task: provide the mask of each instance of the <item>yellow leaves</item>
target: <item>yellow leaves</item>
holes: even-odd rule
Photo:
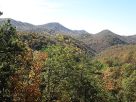
[[[57,34],[57,39],[60,41],[64,41],[64,36],[62,35]]]
[[[31,78],[35,76],[35,74],[33,70],[31,70],[29,74],[29,78]]]
[[[81,71],[84,67],[84,66],[81,62],[81,64],[79,64],[79,68]]]
[[[82,50],[76,47],[75,51],[76,49],[76,51],[80,51]]]
[[[35,51],[33,54],[34,59],[33,57],[33,59],[32,68],[35,74],[38,75],[41,71],[41,70],[45,63],[45,61],[47,58],[47,53],[40,51]]]

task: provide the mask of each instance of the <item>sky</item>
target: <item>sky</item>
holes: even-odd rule
[[[94,34],[99,32],[105,29],[108,29],[117,34],[124,35],[132,35],[136,34],[136,0],[0,0],[0,9],[3,13],[3,14],[0,18],[11,18],[20,21],[31,23],[37,25],[45,24],[51,22],[58,22],[68,28],[74,30],[85,30],[90,33]]]

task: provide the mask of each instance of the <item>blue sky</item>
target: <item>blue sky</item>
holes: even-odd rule
[[[123,35],[131,35],[136,34],[136,28],[135,30],[136,24],[136,0],[0,0],[0,10],[4,12],[3,16],[0,17],[5,18],[12,18],[21,21],[27,22],[38,25],[47,23],[52,22],[58,22],[70,29],[83,29],[89,32],[90,33],[95,33],[99,32],[104,29],[108,29],[118,34]]]

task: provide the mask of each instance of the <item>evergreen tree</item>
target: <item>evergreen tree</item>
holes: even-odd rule
[[[90,62],[89,64],[90,58],[89,60],[82,51],[78,48],[74,47],[71,45],[59,46],[61,45],[55,45],[47,48],[46,50],[48,53],[48,58],[45,64],[46,66],[44,71],[43,72],[44,79],[43,82],[45,85],[46,86],[44,91],[43,94],[43,102],[46,101],[51,102],[55,102],[58,100],[61,102],[102,102],[106,102],[106,100],[104,94],[98,84],[99,81],[95,78],[94,79],[95,75],[92,73],[94,70],[92,66]]]
[[[17,56],[21,54],[21,52],[25,50],[25,45],[21,42],[20,42],[18,37],[16,33],[16,30],[11,24],[9,19],[5,24],[0,27],[0,99],[1,101],[5,101],[8,102],[12,100],[12,97],[10,89],[11,87],[11,83],[10,79],[12,75],[16,72],[19,65],[17,60]]]

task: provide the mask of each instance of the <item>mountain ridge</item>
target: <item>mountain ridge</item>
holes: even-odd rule
[[[70,36],[80,41],[81,41],[94,50],[99,53],[100,52],[108,48],[109,47],[117,45],[121,45],[136,44],[136,35],[130,36],[122,36],[111,31],[107,29],[101,31],[95,34],[88,33],[87,31],[83,30],[72,30],[64,26],[57,22],[53,22],[41,25],[34,25],[29,23],[13,20],[15,19],[9,19],[11,20],[11,24],[17,28],[17,30],[21,31],[30,32],[34,32],[42,34],[47,34],[45,33],[52,35],[60,34],[63,35]],[[0,20],[0,24],[4,23],[8,18],[1,18]]]
[[[63,33],[65,35],[75,36],[79,34],[79,35],[84,34],[89,34],[87,31],[83,30],[72,30],[65,27],[59,23],[57,22],[53,22],[45,24],[40,25],[36,25],[25,22],[17,21],[13,19],[9,18],[0,18],[0,24],[2,24],[8,20],[8,19],[12,22],[10,23],[18,29],[16,30],[23,31],[38,32],[47,32],[52,34],[56,33],[55,34],[59,33]]]
[[[105,33],[111,34],[115,34],[121,36],[122,36],[124,35],[117,34],[108,29],[105,29],[99,32],[92,34],[94,33],[90,33],[85,30],[72,30],[64,26],[60,23],[58,22],[54,22],[46,23],[41,25],[37,25],[26,22],[24,22],[12,19],[13,18],[0,18],[0,24],[1,24],[5,22],[9,19],[11,21],[11,25],[12,24],[17,27],[20,28],[17,26],[21,26],[21,24],[24,26],[28,26],[40,28],[41,27],[45,29],[56,30],[57,29],[58,30],[57,26],[58,27],[61,28],[65,28],[66,31],[68,31],[83,33],[95,35],[100,34],[107,34]],[[136,34],[131,35],[125,36],[123,37],[129,37],[136,36]]]

